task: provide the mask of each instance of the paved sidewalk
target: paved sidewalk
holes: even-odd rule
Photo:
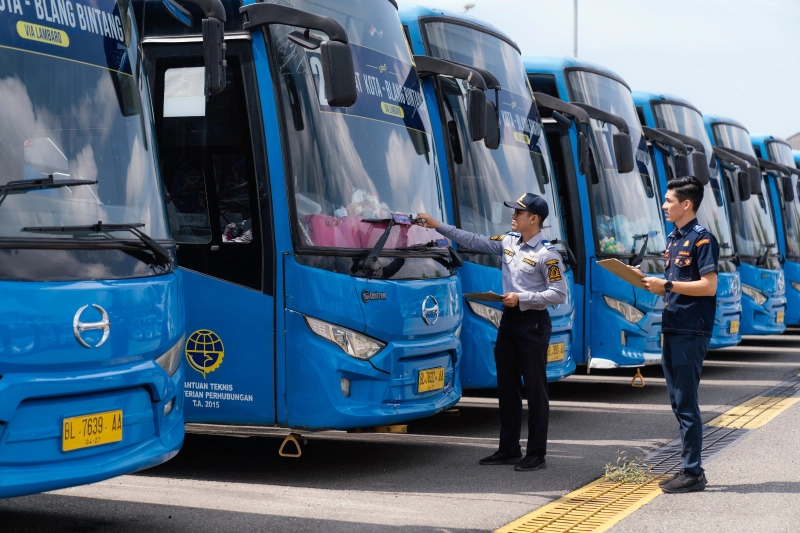
[[[800,531],[800,442],[800,402],[789,408],[763,427],[753,430],[704,465],[709,484],[704,492],[678,495],[662,494],[647,505],[623,520],[610,530],[615,533],[630,532],[682,532],[767,533],[780,532],[795,533]]]

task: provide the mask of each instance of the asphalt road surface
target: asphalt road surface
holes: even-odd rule
[[[550,385],[551,411],[547,470],[516,473],[511,466],[479,466],[477,460],[496,450],[499,421],[494,391],[469,391],[458,407],[458,416],[443,414],[409,424],[409,434],[350,434],[343,432],[308,433],[301,459],[280,458],[277,452],[287,430],[265,428],[253,436],[231,436],[240,431],[216,427],[217,434],[188,434],[181,453],[168,463],[146,471],[92,485],[0,501],[0,532],[52,531],[81,532],[208,531],[483,531],[495,529],[601,476],[605,463],[615,462],[619,451],[641,456],[678,437],[678,427],[669,405],[661,367],[645,368],[646,388],[631,388],[632,370],[595,372],[588,376],[582,368],[574,377]],[[800,372],[800,331],[772,337],[747,337],[740,346],[710,353],[703,368],[700,399],[704,422]]]

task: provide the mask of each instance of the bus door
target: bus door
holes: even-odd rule
[[[186,37],[171,45],[168,39],[145,39],[144,44],[154,106],[160,166],[171,232],[178,245],[178,262],[184,273],[187,324],[185,401],[187,422],[267,424],[275,421],[274,247],[265,149],[253,60],[249,36],[227,40],[227,82],[225,90],[206,99],[204,92],[203,52],[199,37],[196,44]]]

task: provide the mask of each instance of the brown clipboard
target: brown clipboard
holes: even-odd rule
[[[598,265],[606,269],[627,282],[637,287],[642,287],[642,280],[646,275],[639,270],[632,269],[617,259],[606,259],[597,261]]]
[[[493,292],[492,290],[487,292],[471,293],[465,293],[463,296],[470,299],[483,301],[494,302],[502,302],[503,296]]]

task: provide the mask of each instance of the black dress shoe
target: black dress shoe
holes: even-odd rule
[[[478,464],[485,465],[494,465],[515,464],[519,463],[522,457],[521,451],[511,452],[502,452],[498,451],[493,454],[480,460]]]
[[[533,471],[547,468],[547,464],[544,456],[539,456],[527,455],[514,467],[515,471]]]
[[[678,476],[673,479],[668,481],[665,485],[661,486],[661,490],[665,493],[686,493],[699,491],[703,491],[707,485],[707,480],[702,469],[698,475],[693,475],[683,470]]]

